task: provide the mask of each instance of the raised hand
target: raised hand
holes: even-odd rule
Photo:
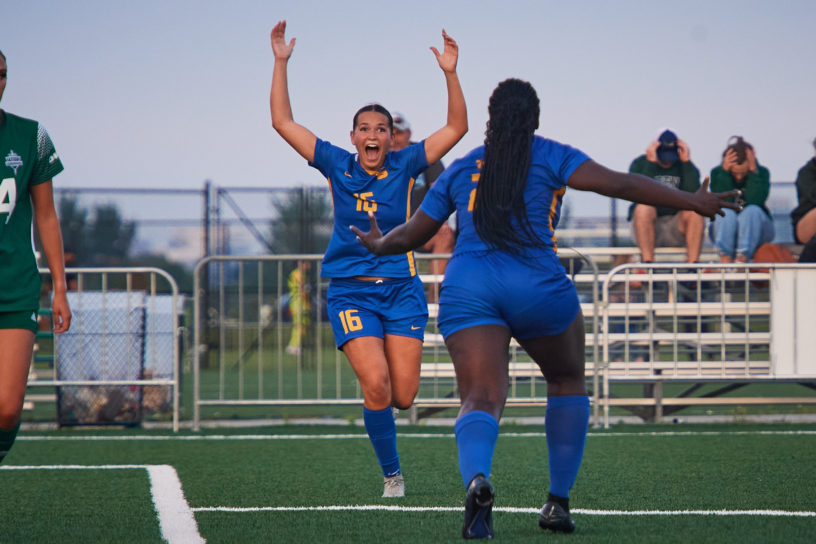
[[[369,211],[368,215],[370,222],[370,231],[366,233],[362,232],[360,229],[353,225],[350,225],[350,229],[354,232],[360,242],[371,252],[377,254],[377,247],[378,243],[383,237],[382,233],[379,228],[373,212]]]
[[[696,204],[695,211],[701,215],[712,219],[716,215],[725,216],[723,208],[729,208],[738,212],[742,210],[742,205],[737,202],[732,202],[731,199],[741,196],[741,191],[737,189],[720,193],[713,193],[709,192],[710,178],[706,177],[701,186],[694,194]]]
[[[682,162],[690,162],[690,150],[687,144],[683,140],[679,139],[677,141],[677,149],[679,160]]]
[[[658,162],[657,154],[657,150],[661,142],[654,140],[648,146],[645,153],[647,161],[655,163]]]
[[[287,45],[285,37],[286,21],[284,20],[278,22],[272,30],[271,33],[271,45],[276,59],[288,60],[292,53],[295,43],[295,38],[292,38]]]
[[[455,40],[448,35],[444,29],[442,31],[444,46],[443,52],[440,54],[437,48],[432,46],[430,48],[436,57],[441,69],[446,72],[455,72],[458,59],[458,46]]]
[[[748,167],[749,172],[757,172],[757,166],[756,155],[754,150],[746,146],[746,160]]]
[[[736,151],[730,147],[726,152],[723,158],[722,166],[725,171],[729,172],[737,165],[737,161],[738,157]]]

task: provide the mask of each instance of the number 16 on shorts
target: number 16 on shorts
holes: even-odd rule
[[[350,309],[339,312],[339,316],[346,336],[350,332],[360,331],[363,327],[363,325],[358,313],[358,309]]]

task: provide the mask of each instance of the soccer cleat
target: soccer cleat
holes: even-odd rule
[[[493,487],[483,474],[477,474],[469,484],[466,497],[464,522],[462,529],[462,535],[464,539],[492,539],[494,535],[493,529],[492,510],[495,492]]]
[[[402,475],[398,474],[399,475],[384,478],[384,489],[383,498],[401,497],[405,497],[405,490],[404,479]]]
[[[549,500],[541,510],[539,518],[539,526],[543,529],[548,529],[554,532],[572,533],[575,528],[575,523],[571,518],[569,512],[556,502]]]

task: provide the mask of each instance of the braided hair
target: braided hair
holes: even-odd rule
[[[491,95],[488,108],[489,116],[485,136],[484,164],[481,169],[475,201],[473,216],[474,225],[479,236],[488,246],[518,254],[526,247],[545,245],[535,233],[528,218],[524,196],[531,160],[534,132],[537,128],[540,111],[539,101],[535,89],[527,82],[511,78],[500,83]]]

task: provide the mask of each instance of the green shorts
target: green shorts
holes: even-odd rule
[[[30,330],[36,334],[38,328],[37,309],[33,310],[23,311],[0,312],[0,329],[25,329]]]

